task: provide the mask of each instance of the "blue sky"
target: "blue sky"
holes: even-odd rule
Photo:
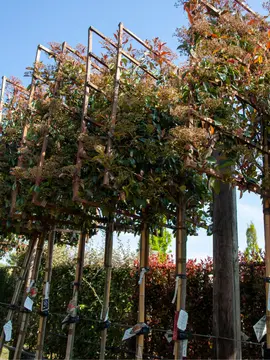
[[[34,60],[36,47],[39,43],[45,45],[52,41],[59,42],[67,41],[72,47],[78,43],[87,44],[87,29],[91,24],[109,37],[115,32],[120,21],[128,28],[144,39],[149,39],[159,36],[171,49],[176,50],[177,40],[173,36],[175,29],[187,23],[186,17],[182,9],[174,7],[175,0],[137,0],[132,2],[120,0],[83,0],[77,1],[65,0],[49,0],[45,1],[23,0],[15,0],[11,1],[2,1],[0,6],[1,18],[1,28],[0,47],[1,51],[0,62],[0,75],[14,76],[22,79],[26,67],[32,65]],[[253,195],[245,195],[238,203],[238,222],[239,246],[242,251],[245,246],[245,233],[248,222],[253,221],[257,230],[260,247],[264,248],[263,221],[260,197]],[[188,258],[201,258],[212,255],[212,237],[207,237],[202,230],[197,237],[190,237],[188,241]],[[137,240],[129,234],[120,237],[124,240],[130,239],[131,248],[137,249]],[[253,0],[248,3],[255,11],[260,11],[260,2]],[[100,237],[97,237],[96,242],[100,242]],[[30,80],[25,79],[25,83]]]

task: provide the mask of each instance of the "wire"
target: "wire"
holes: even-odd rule
[[[217,336],[207,334],[189,333],[188,331],[188,335],[192,337],[199,337],[209,339],[217,339],[231,341],[236,342],[240,342],[247,345],[251,345],[262,346],[262,343],[249,341],[241,340],[236,340],[232,338]],[[112,321],[110,321],[111,326],[126,328],[131,328],[135,325],[121,323]],[[101,324],[101,321],[97,319],[83,316],[80,316],[80,320],[83,321],[87,321]],[[158,328],[151,328],[152,333],[153,332],[158,332],[165,333],[169,330],[168,329]],[[65,314],[54,312],[50,312],[49,315],[54,316],[63,317],[66,315]],[[11,304],[0,302],[0,306],[12,306]],[[52,333],[59,336],[63,337],[67,337],[66,336],[58,333]],[[14,311],[20,311],[21,307],[17,306],[18,310],[14,308]],[[34,310],[33,313],[39,314],[39,311]],[[88,341],[83,341],[86,342]]]

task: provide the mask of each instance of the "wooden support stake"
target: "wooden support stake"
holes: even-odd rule
[[[43,296],[41,304],[41,314],[39,322],[39,326],[37,344],[35,359],[38,360],[43,360],[43,351],[46,328],[49,306],[49,302],[50,286],[52,273],[53,250],[55,238],[55,232],[53,229],[49,234],[48,243],[47,256],[43,288]]]
[[[87,115],[88,110],[89,98],[90,94],[89,89],[89,85],[91,77],[91,71],[92,59],[90,55],[92,48],[92,31],[89,27],[88,34],[88,43],[87,56],[86,65],[85,86],[84,93],[83,108],[81,118],[81,132],[86,134],[87,130],[85,119]],[[78,143],[78,148],[76,162],[76,171],[74,175],[73,184],[73,201],[79,201],[80,174],[81,172],[82,162],[83,144],[80,139]]]
[[[0,95],[0,124],[2,124],[3,109],[4,103],[4,99],[6,84],[6,78],[4,75],[2,78],[1,92]]]
[[[31,110],[32,108],[32,103],[35,91],[36,85],[36,80],[34,76],[35,72],[37,68],[37,64],[39,63],[40,59],[41,51],[39,47],[37,47],[36,55],[35,60],[33,73],[32,77],[31,86],[28,102],[28,109]],[[16,206],[16,201],[18,193],[18,182],[16,178],[15,179],[15,187],[13,191],[12,192],[11,197],[10,216],[13,216]],[[26,119],[23,129],[22,139],[20,145],[21,147],[25,144],[25,140],[28,132],[29,125]],[[23,163],[23,159],[22,155],[19,155],[18,160],[17,166],[22,168]]]
[[[82,281],[83,271],[84,260],[85,248],[85,243],[86,235],[83,231],[80,236],[78,247],[78,253],[76,269],[75,280],[73,290],[73,305],[77,307],[78,301],[79,289]],[[69,326],[67,343],[65,360],[71,360],[73,355],[73,350],[75,334],[75,323],[71,323]]]
[[[264,196],[263,201],[264,227],[265,237],[265,270],[266,282],[265,286],[266,292],[266,320],[267,334],[266,339],[267,345],[267,349],[270,349],[270,313],[268,304],[269,300],[270,274],[270,199]],[[267,152],[269,150],[268,133],[268,125],[269,119],[264,119],[265,123],[263,123],[264,148]],[[264,177],[265,181],[269,184],[269,156],[265,151],[264,158]]]
[[[236,196],[236,189],[229,185],[217,180],[220,184],[220,192],[213,194],[213,266],[214,270],[213,287],[213,333],[216,338],[214,345],[214,359],[241,359],[241,329],[240,306],[239,272],[238,253],[237,217]],[[234,339],[235,340],[226,340],[218,337]],[[215,154],[216,157],[219,163],[219,154]],[[227,168],[221,171],[228,171]]]
[[[178,276],[178,283],[176,303],[176,311],[179,313],[181,309],[185,311],[186,293],[186,278],[185,280],[186,272],[186,244],[187,236],[186,238],[185,217],[185,205],[184,200],[182,194],[179,197],[179,202],[177,212],[177,219],[176,228],[177,226],[176,235],[176,279]],[[182,344],[180,340],[176,340],[174,346],[174,360],[182,359]]]
[[[27,290],[32,282],[35,284],[38,279],[39,271],[43,250],[46,233],[42,233],[40,236],[34,251],[31,267],[29,271],[26,287],[22,303],[22,308],[24,305],[24,301],[28,295]],[[21,358],[21,355],[27,331],[29,320],[30,312],[24,312],[22,316],[19,333],[14,354],[13,360],[17,360]]]
[[[147,268],[149,264],[149,234],[147,224],[143,221],[142,227],[140,243],[140,269]],[[138,323],[145,323],[145,276],[143,276],[142,280],[139,286],[139,300],[138,319]],[[136,360],[143,360],[144,338],[144,334],[137,336],[136,356]]]
[[[112,156],[112,140],[116,123],[119,92],[120,85],[121,69],[122,50],[123,32],[123,23],[119,23],[118,38],[117,53],[116,66],[114,84],[113,97],[112,106],[111,119],[111,123],[110,130],[108,136],[108,140],[106,152],[108,156]],[[109,173],[108,169],[105,169],[104,177],[103,181],[103,185],[108,186],[109,184]]]
[[[113,238],[114,224],[113,219],[111,214],[110,216],[110,220],[108,224],[107,223],[105,250],[104,265],[106,273],[105,278],[105,285],[104,290],[103,305],[101,317],[101,320],[104,324],[108,317],[109,310],[110,292],[111,284],[112,264],[113,242]],[[106,343],[107,333],[107,328],[102,330],[101,335],[100,358],[100,360],[104,360],[105,358]]]
[[[37,241],[37,237],[33,235],[33,237],[29,242],[28,249],[25,255],[18,280],[16,282],[15,288],[11,302],[11,306],[13,305],[17,305],[22,289],[24,283],[26,278],[27,273],[29,269],[31,263],[31,259]],[[0,341],[0,357],[1,355],[4,343],[5,337],[5,336],[3,329],[1,334]],[[12,308],[8,310],[8,312],[5,321],[6,322],[13,319],[13,315],[14,313]]]

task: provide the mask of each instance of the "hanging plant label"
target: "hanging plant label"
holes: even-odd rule
[[[45,293],[44,298],[44,299],[48,299],[49,298],[49,294],[50,284],[49,282],[46,282],[45,287],[44,295]]]
[[[49,299],[45,299],[45,297],[42,301],[41,310],[43,312],[48,311],[49,309]]]
[[[187,357],[187,352],[188,340],[183,340],[182,343],[182,355],[183,357]]]
[[[7,341],[7,342],[11,340],[12,332],[12,323],[10,319],[4,326],[3,328],[5,336],[5,341]]]
[[[169,344],[173,339],[173,332],[171,330],[167,330],[166,334],[165,332],[165,337]]]
[[[133,328],[130,328],[126,330],[122,339],[122,341],[124,341],[136,335],[133,331]]]
[[[177,326],[180,330],[185,331],[187,326],[188,317],[188,313],[186,311],[182,310],[181,309],[179,315],[178,319]]]
[[[27,297],[24,303],[24,308],[29,309],[27,310],[32,311],[33,304],[33,300],[29,297]]]
[[[266,316],[263,316],[253,327],[255,333],[258,341],[259,343],[265,334],[266,336]]]

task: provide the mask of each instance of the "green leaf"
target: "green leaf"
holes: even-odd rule
[[[211,164],[215,164],[217,161],[215,157],[211,156],[210,156],[205,159]]]
[[[187,186],[183,185],[181,186],[180,187],[180,191],[184,193],[186,189],[186,187]]]
[[[233,166],[234,164],[235,166],[235,162],[234,161],[230,159],[228,159],[220,161],[220,164],[218,165],[218,169],[222,169]]]

